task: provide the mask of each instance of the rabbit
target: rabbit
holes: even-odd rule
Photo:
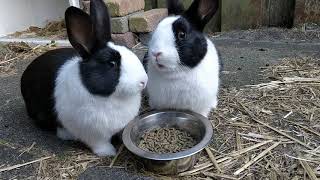
[[[75,140],[83,142],[98,156],[111,156],[116,154],[115,148],[111,143],[112,136],[121,131],[129,121],[133,120],[138,114],[141,102],[141,94],[147,83],[148,78],[142,64],[136,55],[124,46],[115,45],[112,41],[111,36],[110,18],[107,7],[102,0],[91,0],[90,6],[91,10],[90,15],[75,7],[69,7],[65,13],[65,17],[68,37],[73,48],[65,48],[52,50],[38,57],[27,67],[22,76],[21,81],[21,92],[24,99],[28,115],[32,118],[39,127],[46,130],[54,130],[59,138],[66,140]]]
[[[219,0],[194,0],[190,7],[185,11],[179,0],[167,0],[168,10],[169,16],[160,21],[153,33],[148,46],[148,51],[145,57],[146,69],[149,79],[146,90],[149,98],[149,104],[152,109],[166,109],[187,110],[195,112],[207,117],[212,108],[216,108],[218,101],[217,96],[220,82],[219,77],[221,69],[221,64],[218,52],[211,40],[203,33],[204,27],[216,12],[219,5]]]

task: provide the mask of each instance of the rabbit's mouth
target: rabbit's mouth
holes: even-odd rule
[[[160,69],[164,69],[166,67],[164,65],[157,63],[158,68]]]
[[[155,61],[157,60],[153,61],[153,63],[152,63],[155,68],[160,71],[170,71],[174,69],[175,67],[176,66],[169,64],[171,63],[160,61]]]
[[[155,60],[153,64],[155,67],[161,70],[166,68],[166,66],[160,63],[156,60]]]

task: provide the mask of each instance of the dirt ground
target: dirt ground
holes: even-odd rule
[[[115,163],[113,168],[109,168],[112,158],[100,158],[95,156],[81,144],[74,142],[63,142],[50,133],[42,131],[36,128],[27,117],[19,89],[20,76],[33,57],[53,47],[32,47],[22,51],[22,55],[15,59],[0,57],[0,69],[3,61],[10,61],[12,68],[10,73],[0,75],[0,179],[44,179],[48,178],[57,179],[102,179],[106,177],[113,179],[245,179],[312,179],[312,174],[319,177],[320,173],[319,146],[319,100],[320,95],[318,78],[317,63],[320,58],[320,45],[319,30],[307,28],[302,29],[286,30],[274,28],[245,31],[238,31],[216,34],[212,38],[221,54],[224,64],[219,107],[210,118],[214,127],[214,137],[209,149],[217,160],[220,172],[204,150],[196,168],[179,176],[158,176],[149,172],[137,170],[143,166],[124,150]],[[300,80],[293,83],[284,78],[299,76],[303,78],[317,78],[310,82]],[[143,46],[137,46],[133,51],[142,59],[147,49]],[[294,67],[283,58],[303,60],[297,62]],[[275,86],[273,90],[261,90],[266,86]],[[309,77],[307,71],[312,70],[314,77]],[[5,46],[1,45],[0,52],[6,51]],[[271,81],[280,81],[276,84],[270,84]],[[286,122],[285,115],[291,117]],[[287,72],[293,71],[297,74],[291,74]],[[249,87],[245,85],[260,85]]]

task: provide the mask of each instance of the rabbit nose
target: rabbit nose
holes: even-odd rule
[[[140,86],[144,89],[146,86],[146,82],[142,81],[140,82]]]
[[[157,61],[158,59],[158,57],[163,53],[161,52],[152,52],[152,54],[155,58],[156,56]]]

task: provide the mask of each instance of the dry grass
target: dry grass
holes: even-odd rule
[[[29,37],[27,38],[34,37],[44,37],[52,39],[67,39],[67,33],[65,24],[64,20],[60,20],[62,21],[53,21],[49,22],[42,28],[34,26],[30,26],[27,30],[18,32],[16,32],[11,36],[15,37]]]
[[[15,68],[18,61],[33,58],[51,49],[52,49],[56,48],[54,44],[50,44],[45,46],[40,46],[40,45],[33,47],[29,46],[28,44],[24,42],[19,42],[21,43],[9,43],[4,45],[0,45],[0,76],[5,76],[10,74],[15,73],[16,68]]]
[[[318,179],[320,175],[320,60],[308,58],[286,58],[281,63],[262,70],[262,74],[272,82],[244,87],[240,89],[221,89],[219,106],[210,116],[214,129],[214,137],[210,146],[203,151],[195,167],[189,171],[180,174],[174,177],[159,176],[143,170],[143,165],[123,147],[115,159],[105,158],[99,158],[86,151],[70,152],[65,156],[52,156],[48,159],[35,162],[40,163],[37,174],[38,179],[75,179],[90,166],[99,166],[123,168],[129,171],[154,176],[161,179],[242,179],[246,178],[263,179]],[[145,105],[141,110],[145,111],[149,109]],[[30,47],[27,52],[34,51]],[[15,58],[11,55],[8,59]]]
[[[320,175],[320,126],[320,87],[319,83],[320,75],[320,66],[317,60],[311,59],[292,59],[284,59],[282,63],[263,70],[264,76],[281,81],[274,86],[274,82],[244,88],[239,90],[235,89],[221,89],[219,108],[211,114],[210,119],[214,125],[214,138],[211,145],[202,153],[196,166],[189,171],[174,177],[159,176],[142,170],[144,166],[131,154],[127,150],[123,150],[111,164],[115,167],[120,167],[138,173],[154,176],[161,179],[241,179],[251,177],[257,179],[264,178],[275,179],[301,179],[305,177],[312,179]],[[108,166],[111,161],[106,159],[100,160],[93,156],[85,155],[90,157],[88,161],[80,161],[85,163],[85,166],[79,164],[79,156],[71,156],[66,163],[60,161],[52,175],[42,177],[50,177],[57,173],[60,177],[64,175],[75,179],[77,172],[82,172],[92,159],[91,165]],[[299,78],[311,78],[313,81],[300,81]],[[296,81],[286,82],[286,78],[299,79]],[[66,172],[73,169],[74,173]]]
[[[68,152],[65,156],[53,157],[47,160],[43,161],[41,161],[39,167],[38,165],[37,179],[48,179],[46,178],[55,179],[76,179],[76,177],[86,169],[91,166],[93,166],[97,164],[102,161],[102,159],[97,157],[90,153],[82,152]]]
[[[214,125],[215,134],[211,149],[216,156],[218,161],[223,160],[219,165],[225,175],[235,178],[247,177],[250,176],[256,178],[268,178],[277,177],[282,179],[303,178],[308,171],[298,162],[302,160],[310,166],[314,173],[319,176],[320,160],[320,137],[318,132],[320,132],[320,60],[310,59],[289,58],[284,60],[279,64],[263,70],[263,74],[274,81],[253,86],[249,86],[239,90],[235,89],[221,89],[219,108],[211,114],[211,119]],[[269,142],[264,145],[253,149],[248,150],[244,153],[238,153],[245,149],[262,142]],[[204,156],[200,163],[210,162],[209,157]],[[205,177],[206,170],[202,170],[197,176]],[[211,169],[207,172],[218,173],[216,169]]]

